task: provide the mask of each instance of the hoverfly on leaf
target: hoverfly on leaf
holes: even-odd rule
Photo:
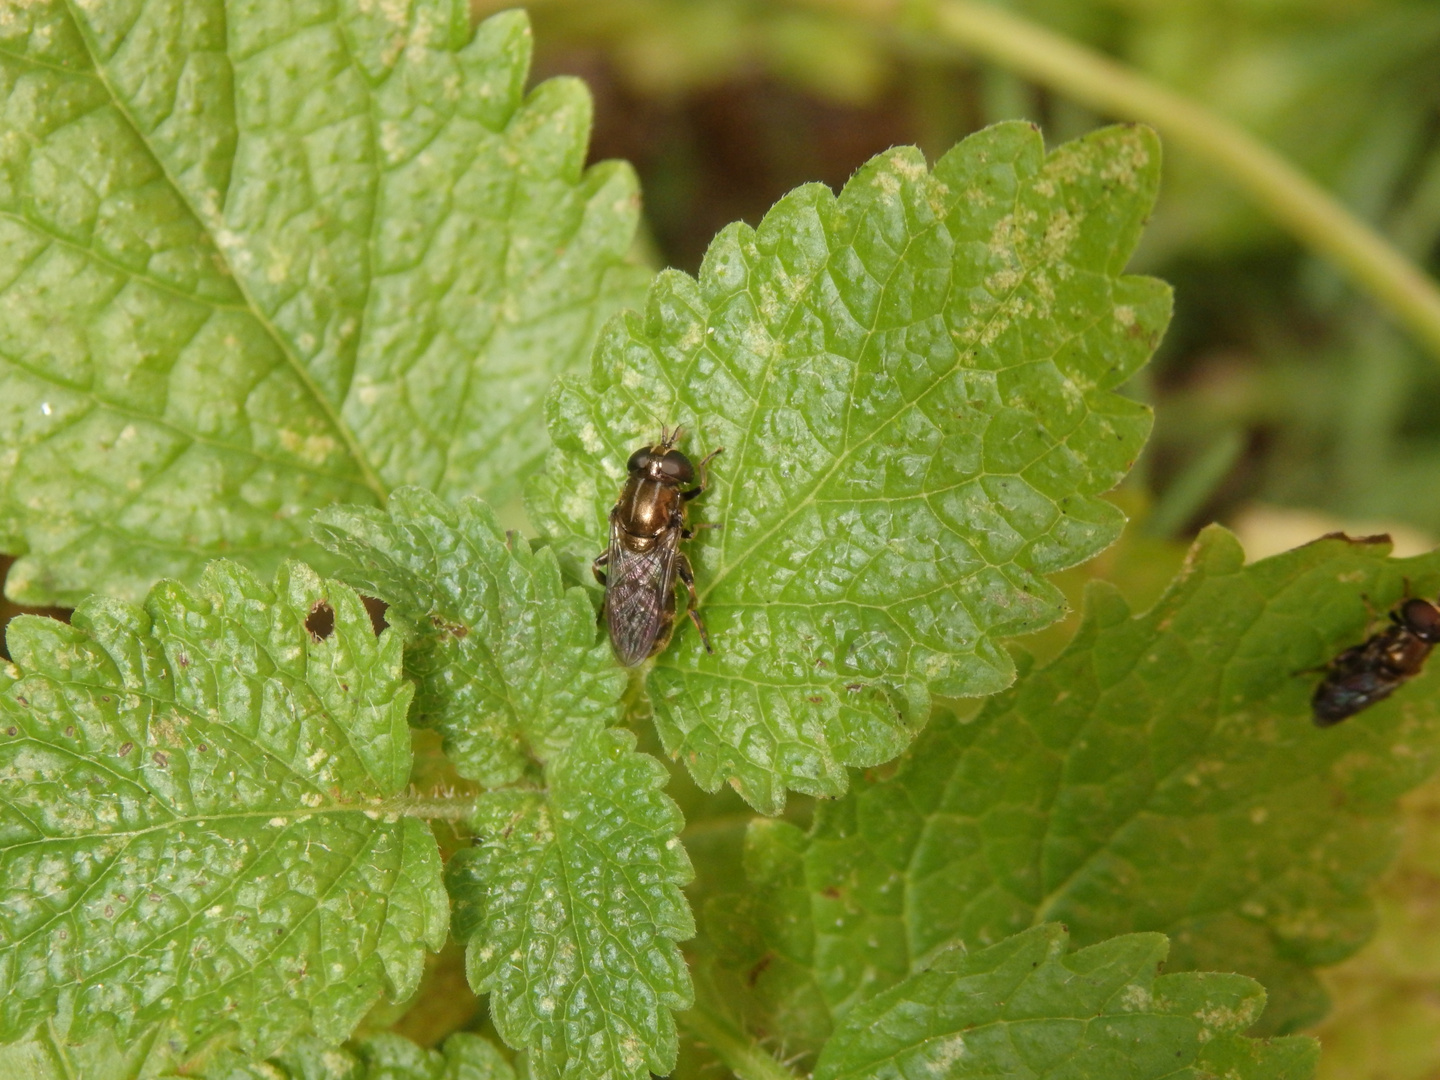
[[[1389,613],[1390,623],[1363,642],[1340,653],[1323,668],[1325,675],[1314,691],[1312,705],[1314,723],[1321,727],[1332,726],[1386,698],[1399,687],[1420,673],[1433,647],[1440,642],[1440,607],[1425,599],[1411,598],[1404,601]]]
[[[676,581],[683,583],[689,594],[688,612],[708,653],[714,651],[699,613],[692,568],[679,543],[694,536],[684,521],[687,504],[707,489],[706,465],[724,449],[718,447],[698,463],[699,486],[682,488],[694,480],[697,469],[682,452],[674,448],[682,433],[679,427],[667,433],[663,427],[660,442],[636,450],[627,462],[629,477],[609,516],[610,530],[607,549],[592,562],[592,572],[605,589],[603,615],[614,651],[621,664],[634,667],[662,650],[671,638],[676,612]]]

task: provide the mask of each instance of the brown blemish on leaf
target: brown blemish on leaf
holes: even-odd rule
[[[767,952],[759,961],[750,968],[746,975],[746,982],[748,986],[753,988],[756,984],[761,976],[773,961],[774,957],[772,953]]]
[[[460,641],[468,636],[469,630],[466,625],[459,623],[452,623],[435,614],[429,618],[433,626],[441,633],[449,635]]]

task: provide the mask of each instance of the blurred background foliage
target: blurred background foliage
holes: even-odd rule
[[[1206,161],[1171,145],[1162,196],[1132,269],[1166,278],[1176,289],[1176,319],[1153,365],[1130,391],[1155,406],[1157,427],[1147,452],[1118,498],[1138,522],[1118,547],[1065,577],[1073,600],[1091,575],[1115,580],[1138,608],[1153,602],[1198,527],[1216,519],[1237,529],[1253,558],[1294,546],[1331,529],[1392,532],[1403,552],[1429,548],[1440,535],[1440,363],[1371,297],[1357,292],[1337,268],[1307,251]],[[593,158],[628,158],[642,177],[652,262],[695,272],[712,235],[733,219],[754,223],[789,188],[815,179],[837,188],[868,157],[894,144],[916,143],[933,159],[971,131],[1001,119],[1031,118],[1055,144],[1112,119],[916,30],[906,31],[905,3],[882,0],[541,0],[533,5],[538,78],[566,72],[584,77],[597,98]],[[1108,55],[1241,126],[1279,152],[1434,277],[1440,274],[1440,4],[1433,0],[1015,0],[1009,10]],[[1373,945],[1328,974],[1336,1009],[1322,1029],[1324,1078],[1440,1079],[1440,783],[1413,795],[1410,844],[1380,893],[1380,927]],[[1042,656],[1054,654],[1074,620],[1029,643]],[[893,33],[860,16],[894,14]],[[477,16],[506,5],[477,0]]]

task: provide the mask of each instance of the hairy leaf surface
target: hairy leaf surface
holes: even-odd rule
[[[928,713],[929,694],[989,695],[1011,682],[1015,668],[998,639],[1048,625],[1064,609],[1060,594],[1043,576],[1093,555],[1116,537],[1123,516],[1098,496],[1123,477],[1149,430],[1149,412],[1113,392],[1149,357],[1169,315],[1169,292],[1158,281],[1121,275],[1156,192],[1159,146],[1145,128],[1108,128],[1046,155],[1038,131],[1019,123],[999,125],[963,141],[930,171],[916,149],[890,150],[862,168],[838,196],[814,183],[783,198],[757,229],[732,225],[711,244],[698,280],[670,271],[655,281],[644,313],[619,317],[603,332],[588,379],[564,380],[550,399],[551,459],[528,493],[532,519],[587,562],[604,544],[607,517],[633,449],[656,440],[662,425],[684,424],[691,457],[726,447],[711,469],[712,489],[694,504],[700,518],[725,525],[689,544],[716,653],[709,657],[683,623],[674,646],[649,670],[648,687],[663,741],[708,791],[730,781],[756,808],[778,813],[788,788],[827,796],[845,790],[845,767],[886,761],[904,748]]]
[[[844,800],[819,806],[809,836],[782,822],[753,826],[746,859],[754,897],[748,908],[717,900],[705,920],[753,1025],[813,1048],[847,1010],[907,976],[931,950],[953,940],[982,947],[1040,921],[1062,921],[1082,946],[1128,931],[1163,931],[1173,939],[1172,968],[1243,971],[1270,991],[1264,1030],[1291,1031],[1319,1019],[1326,1002],[1310,969],[1341,960],[1367,940],[1375,922],[1368,888],[1396,850],[1396,798],[1434,769],[1440,749],[1440,706],[1430,674],[1337,728],[1315,728],[1307,700],[1319,676],[1305,671],[1367,635],[1366,597],[1382,611],[1410,589],[1421,596],[1440,591],[1440,555],[1387,560],[1387,544],[1328,539],[1246,567],[1234,538],[1217,528],[1201,535],[1176,583],[1151,612],[1135,617],[1109,587],[1093,588],[1077,638],[1052,665],[1029,674],[967,722],[942,713],[890,773],[870,775]]]
[[[504,536],[491,509],[478,499],[465,499],[453,510],[429,492],[409,487],[394,492],[387,512],[359,507],[332,508],[317,515],[316,532],[322,543],[344,559],[343,578],[389,604],[388,618],[404,621],[414,638],[406,649],[406,672],[417,681],[416,721],[443,733],[445,751],[460,773],[492,787],[519,779],[529,767],[548,761],[576,733],[618,722],[625,679],[597,634],[593,607],[582,589],[565,589],[554,553]]]
[[[29,615],[10,622],[0,714],[0,1038],[15,1038],[48,1015],[76,1042],[113,1022],[122,1037],[152,1022],[172,1019],[189,1042],[236,1028],[241,1044],[267,1054],[293,1033],[310,1029],[334,1043],[344,1038],[378,997],[406,997],[416,986],[426,948],[443,944],[448,915],[436,842],[422,821],[398,815],[411,758],[406,713],[412,690],[401,676],[401,641],[392,631],[376,637],[359,596],[298,563],[284,566],[272,591],[238,565],[220,562],[207,569],[195,593],[171,581],[156,585],[143,611],[114,600],[92,599],[75,611],[72,626]]]
[[[476,993],[488,993],[495,1027],[511,1046],[532,1050],[531,1065],[545,1076],[616,1078],[668,1073],[675,1060],[677,1041],[671,1010],[690,1005],[690,978],[675,942],[693,935],[693,920],[680,888],[693,876],[678,834],[684,820],[663,789],[668,773],[656,759],[634,751],[634,736],[607,726],[617,722],[626,679],[598,634],[593,609],[583,589],[564,587],[555,552],[504,536],[488,507],[472,498],[453,510],[429,493],[409,488],[395,493],[387,511],[337,507],[318,516],[318,536],[347,561],[346,578],[390,603],[388,617],[404,621],[413,636],[407,663],[420,684],[415,720],[441,729],[458,770],[492,788],[480,796],[474,820],[475,844],[452,859],[448,882],[456,905],[456,935],[467,944],[467,971]]]
[[[159,576],[193,577],[216,554],[238,558],[268,578],[287,555],[325,558],[305,533],[310,509],[335,502],[377,502],[400,483],[422,483],[448,498],[479,491],[502,499],[544,451],[540,404],[552,377],[586,355],[601,319],[639,294],[645,274],[623,263],[637,220],[636,186],[629,168],[614,162],[583,171],[591,104],[578,80],[553,80],[524,95],[531,41],[523,14],[500,14],[472,33],[463,0],[416,0],[392,4],[76,4],[42,0],[5,6],[0,26],[0,530],[5,550],[24,554],[6,581],[9,596],[34,603],[74,602],[95,590],[138,600]]]
[[[1157,974],[1169,947],[1163,934],[1136,934],[1118,937],[1067,955],[1068,934],[1057,924],[1044,924],[976,953],[954,948],[939,955],[928,969],[915,974],[848,1015],[821,1053],[814,1080],[918,1080],[1007,1077],[1028,1080],[1152,1080],[1225,1076],[1234,1080],[1303,1080],[1313,1075],[1319,1047],[1311,1038],[1290,1038],[1264,1042],[1241,1035],[1265,1007],[1261,985],[1243,976],[1220,974]]]

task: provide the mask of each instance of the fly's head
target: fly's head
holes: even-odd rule
[[[1400,607],[1395,616],[1396,621],[1417,638],[1429,645],[1440,644],[1440,609],[1432,602],[1418,598],[1412,598],[1405,601]]]
[[[675,487],[692,482],[694,478],[694,467],[685,454],[673,448],[682,432],[678,426],[668,434],[662,427],[662,440],[648,448],[642,447],[634,452],[626,465],[631,477],[641,477]]]

